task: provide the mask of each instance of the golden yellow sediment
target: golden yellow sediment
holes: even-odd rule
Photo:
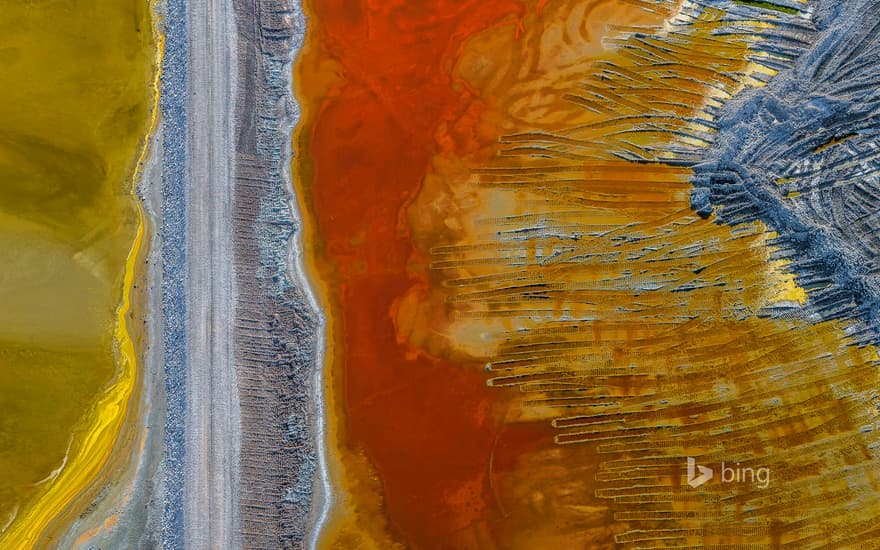
[[[93,481],[110,456],[127,413],[130,399],[138,379],[136,350],[129,331],[128,321],[131,311],[131,294],[144,235],[144,213],[134,193],[136,184],[142,176],[149,151],[149,137],[155,127],[158,114],[159,76],[165,39],[146,13],[155,14],[153,1],[136,0],[131,3],[137,33],[141,33],[140,23],[150,23],[150,38],[133,38],[135,55],[146,52],[136,44],[151,44],[152,84],[148,89],[136,88],[137,76],[131,77],[129,93],[143,94],[144,102],[136,101],[128,111],[119,111],[119,118],[131,124],[122,129],[131,140],[140,135],[139,154],[131,176],[119,181],[118,186],[128,189],[114,199],[115,193],[110,189],[111,200],[130,202],[134,210],[135,234],[126,255],[121,285],[121,300],[109,325],[112,329],[110,345],[115,352],[115,375],[106,389],[90,397],[86,391],[81,392],[91,401],[90,407],[79,412],[83,418],[75,427],[61,465],[44,479],[26,486],[32,490],[14,494],[6,503],[0,497],[0,514],[4,505],[12,509],[0,538],[0,548],[33,548],[49,524]],[[132,169],[112,165],[113,159],[106,159],[104,169],[96,173],[109,176],[115,173]],[[64,222],[38,221],[53,228],[48,232],[64,233]],[[99,223],[87,237],[90,244],[101,240]],[[142,107],[146,107],[146,134],[137,118]],[[101,212],[96,209],[88,214],[99,220],[104,214],[112,219],[113,212]],[[73,256],[77,262],[88,262],[87,254],[80,250]],[[86,352],[84,362],[71,364],[87,368],[91,355]],[[66,350],[56,342],[52,342],[60,351],[55,352],[56,357],[63,356]],[[100,23],[96,22],[94,32],[100,34]],[[83,8],[83,17],[89,17],[89,9]],[[132,161],[124,161],[125,150],[120,155],[127,166]],[[31,212],[17,213],[26,218]],[[138,15],[146,17],[147,21],[139,20]],[[81,7],[74,2],[73,11]],[[46,421],[36,417],[32,422]],[[109,116],[109,120],[116,121],[116,116]],[[99,187],[96,193],[107,192]],[[65,98],[75,103],[77,98]],[[141,67],[140,63],[135,63],[134,68]]]
[[[116,337],[120,352],[121,360],[119,377],[95,407],[95,417],[80,447],[45,493],[37,498],[33,506],[15,520],[0,540],[0,545],[18,548],[33,547],[45,527],[96,475],[110,453],[126,413],[128,401],[135,385],[137,361],[131,339],[128,333],[126,320],[130,306],[130,294],[137,255],[143,239],[143,225],[140,224],[137,236],[126,265],[124,299],[119,311]]]

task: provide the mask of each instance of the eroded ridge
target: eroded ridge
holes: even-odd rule
[[[557,431],[555,442],[566,449],[527,458],[543,476],[538,482],[496,477],[496,493],[502,503],[514,494],[504,486],[529,484],[558,499],[553,508],[569,529],[601,532],[602,506],[609,507],[613,538],[623,548],[745,543],[796,548],[854,547],[880,537],[874,525],[877,483],[871,472],[876,463],[877,355],[861,328],[821,319],[852,319],[854,312],[845,281],[817,274],[817,258],[800,256],[790,243],[813,234],[790,234],[752,200],[760,192],[739,181],[700,180],[723,207],[718,216],[690,209],[692,172],[714,174],[702,163],[713,150],[724,162],[738,155],[742,167],[755,160],[755,175],[776,174],[804,194],[807,183],[834,186],[847,168],[863,208],[843,214],[841,198],[818,203],[815,194],[790,199],[813,216],[869,224],[873,149],[858,129],[871,125],[870,103],[856,101],[853,132],[846,129],[845,115],[822,100],[833,84],[872,95],[871,79],[858,76],[873,51],[877,35],[854,36],[823,29],[822,8],[804,3],[672,2],[643,4],[670,12],[664,28],[625,29],[612,43],[616,53],[592,64],[591,76],[570,88],[554,106],[567,124],[554,123],[504,136],[498,159],[447,186],[445,192],[491,207],[492,215],[445,225],[448,242],[428,249],[441,288],[436,303],[453,310],[443,343],[485,359],[489,386],[520,391],[507,422],[549,421]],[[820,35],[826,42],[848,37],[828,55],[815,56],[804,72],[826,71],[812,96],[788,89],[827,117],[792,117],[811,124],[788,134],[769,120],[797,107],[781,98],[740,105],[745,114],[725,134],[722,106],[746,89],[763,86],[807,54]],[[752,484],[709,483],[697,489],[684,482],[688,456],[704,464],[767,468],[773,475],[771,490]],[[817,170],[811,160],[792,159],[805,150],[825,155]],[[870,247],[869,231],[850,233],[862,248]],[[869,33],[875,22],[848,18],[862,32]],[[409,338],[425,338],[416,326]],[[412,208],[429,207],[428,197]]]
[[[234,6],[239,39],[235,153],[236,157],[234,233],[237,297],[235,335],[242,429],[241,458],[241,544],[247,548],[300,548],[305,546],[316,467],[315,442],[312,429],[314,418],[310,380],[315,374],[317,317],[309,302],[306,287],[293,268],[289,250],[296,231],[289,175],[291,129],[297,118],[297,108],[291,97],[291,61],[302,40],[302,18],[298,3],[286,0],[235,1]]]

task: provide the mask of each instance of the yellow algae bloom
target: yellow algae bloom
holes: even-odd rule
[[[156,61],[159,44],[152,22],[152,6],[148,0],[3,0],[0,17],[0,147],[0,325],[0,547],[19,548],[34,546],[45,528],[97,474],[114,445],[135,381],[135,350],[126,327],[130,293],[143,232],[142,215],[132,189],[155,112]]]

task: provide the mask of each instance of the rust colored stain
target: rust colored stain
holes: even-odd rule
[[[859,506],[855,489],[838,502],[839,488],[810,475],[868,462],[876,435],[858,428],[874,419],[877,349],[846,345],[842,324],[759,314],[781,304],[805,303],[807,295],[773,253],[776,236],[759,222],[730,227],[696,215],[689,205],[692,172],[686,166],[712,145],[713,106],[770,78],[752,54],[757,39],[740,28],[773,28],[761,8],[729,33],[725,11],[707,6],[680,14],[682,3],[647,0],[580,0],[348,2],[312,0],[307,45],[297,64],[297,97],[305,115],[298,131],[295,186],[305,218],[307,268],[328,316],[326,446],[336,498],[320,539],[324,548],[602,548],[645,541],[686,547],[790,544],[813,539],[811,510],[817,510],[844,534],[873,524],[873,507]],[[734,499],[721,482],[691,493],[682,470],[685,455],[713,465],[732,460],[732,453],[778,472],[800,472],[774,486],[773,502],[752,485]],[[814,462],[813,449],[834,440],[847,448]],[[846,511],[832,516],[821,510],[830,504]],[[845,386],[851,401],[834,398]]]
[[[341,373],[347,444],[353,449],[363,449],[381,477],[387,511],[400,538],[423,547],[496,511],[486,469],[496,437],[498,403],[505,394],[488,390],[482,365],[454,365],[398,343],[391,314],[394,304],[410,287],[428,284],[427,261],[421,269],[401,213],[422,184],[431,157],[439,148],[466,147],[481,134],[478,129],[457,128],[463,140],[438,136],[438,126],[478,107],[471,92],[450,78],[451,56],[471,34],[521,14],[520,4],[508,0],[461,2],[430,1],[382,2],[319,0],[312,3],[312,45],[301,65],[301,103],[313,114],[307,146],[312,177],[306,184],[311,200],[305,207],[312,215],[323,246],[318,269],[328,297],[338,312],[334,372]]]

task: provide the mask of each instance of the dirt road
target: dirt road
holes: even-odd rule
[[[233,148],[236,62],[235,37],[231,0],[194,0],[188,4],[190,62],[188,196],[188,276],[189,314],[187,398],[184,511],[184,539],[187,549],[238,548],[238,477],[240,434],[238,391],[233,355],[234,279],[232,241]]]

